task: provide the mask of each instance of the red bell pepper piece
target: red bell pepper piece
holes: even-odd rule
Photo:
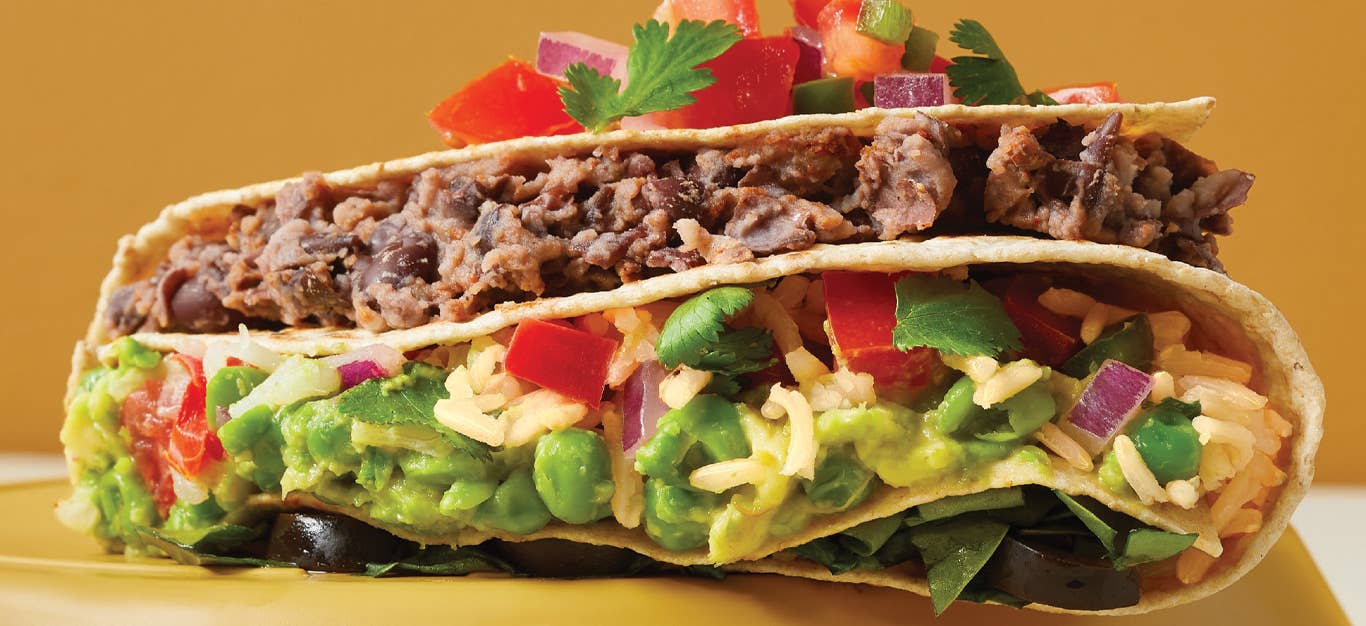
[[[825,271],[822,276],[827,315],[836,346],[836,353],[850,370],[871,374],[880,387],[912,392],[930,383],[942,367],[933,348],[917,348],[904,352],[894,347],[892,343],[896,304],[895,285],[898,276],[884,273],[844,271]]]
[[[737,25],[741,34],[746,37],[756,36],[761,33],[755,0],[663,0],[656,10],[653,16],[658,21],[672,25],[676,25],[683,20],[697,20],[709,23],[716,20],[722,20]]]
[[[1093,104],[1122,102],[1117,91],[1116,82],[1100,82],[1098,83],[1059,87],[1045,90],[1046,93],[1060,104]]]
[[[1021,342],[1024,348],[1023,356],[1052,367],[1058,367],[1079,350],[1082,344],[1079,338],[1079,321],[1056,314],[1044,307],[1037,301],[1045,286],[1042,282],[1023,279],[1015,279],[1009,283],[1002,298],[1003,308],[1021,334]]]
[[[505,361],[506,370],[512,375],[595,408],[600,404],[610,362],[619,342],[576,329],[569,325],[537,320],[526,320],[518,325],[511,341]]]
[[[888,44],[858,32],[857,27],[859,12],[862,4],[861,0],[833,0],[819,11],[816,27],[821,34],[824,50],[824,66],[826,74],[854,78],[861,81],[868,81],[881,74],[902,72],[901,59],[905,50],[903,45]]]
[[[579,132],[584,129],[566,114],[558,93],[561,82],[537,73],[531,64],[515,58],[509,59],[467,84],[438,104],[428,115],[429,122],[440,134],[444,142],[453,147],[531,136],[546,136]]]
[[[831,0],[788,0],[792,7],[794,16],[798,25],[815,28],[817,25],[819,13]]]
[[[798,46],[789,36],[747,38],[739,41],[719,57],[699,66],[709,69],[718,82],[693,94],[697,101],[680,109],[655,113],[622,121],[624,128],[709,128],[775,119],[792,113],[791,93],[795,68],[799,55]]]

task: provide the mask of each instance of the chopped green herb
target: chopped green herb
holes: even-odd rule
[[[371,379],[344,392],[336,399],[336,409],[341,414],[359,421],[382,426],[417,425],[433,428],[450,445],[479,459],[490,458],[490,451],[488,447],[448,428],[436,421],[434,411],[435,402],[450,397],[443,384],[444,372],[439,368],[420,362],[409,362],[399,376],[387,379]]]
[[[677,109],[694,103],[697,99],[690,94],[717,82],[710,71],[696,66],[718,57],[742,38],[735,24],[719,20],[708,23],[687,19],[679,23],[670,37],[670,26],[655,20],[633,26],[634,42],[630,49],[627,61],[627,86],[623,91],[620,79],[604,75],[582,62],[568,66],[564,73],[569,85],[558,90],[566,112],[588,129],[599,132],[624,117]]]
[[[772,365],[772,337],[766,330],[753,328],[725,331],[725,319],[745,309],[753,299],[754,293],[742,287],[720,287],[691,298],[674,311],[664,324],[656,347],[661,363],[669,369],[681,364],[730,376],[762,370]]]
[[[950,40],[961,47],[981,56],[957,56],[946,70],[955,94],[964,104],[974,105],[995,104],[1013,104],[1054,105],[1058,103],[1041,91],[1026,93],[1015,70],[1006,58],[996,41],[981,23],[975,20],[962,19],[951,29]]]
[[[1020,334],[1005,312],[1000,300],[972,280],[965,284],[947,277],[914,274],[901,279],[896,283],[896,325],[893,330],[893,343],[899,349],[905,351],[916,347],[927,346],[948,354],[998,356],[1002,353],[1020,348]]]

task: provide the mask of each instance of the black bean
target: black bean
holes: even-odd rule
[[[181,283],[169,300],[169,313],[172,326],[176,329],[193,332],[217,332],[231,329],[239,320],[239,316],[234,312],[224,307],[219,299],[205,287],[202,281],[192,278]]]
[[[381,282],[396,286],[411,278],[419,278],[430,283],[436,281],[438,274],[438,249],[435,241],[429,235],[408,233],[392,241],[375,254],[362,272],[358,285],[360,289],[364,290],[373,284]]]

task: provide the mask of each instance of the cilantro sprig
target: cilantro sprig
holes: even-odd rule
[[[896,324],[893,329],[893,345],[903,351],[918,347],[932,347],[944,353],[963,356],[984,355],[996,357],[1005,352],[1021,349],[1020,334],[997,298],[972,281],[966,284],[950,278],[915,273],[896,282]]]
[[[762,370],[772,365],[772,337],[768,331],[756,328],[726,330],[725,320],[747,308],[754,298],[754,293],[744,287],[719,287],[700,294],[683,303],[669,316],[661,330],[656,349],[661,364],[671,369],[681,364],[694,368],[730,376]]]
[[[950,40],[962,48],[981,56],[955,56],[946,70],[955,95],[959,100],[968,105],[1007,104],[1055,105],[1056,101],[1041,91],[1026,92],[1016,72],[993,37],[979,21],[963,18],[955,25],[950,34]]]
[[[696,66],[718,57],[742,38],[736,25],[720,20],[707,23],[687,19],[679,23],[670,37],[669,25],[653,20],[633,26],[634,42],[630,48],[627,63],[628,85],[623,91],[620,80],[603,74],[581,62],[565,68],[564,76],[570,85],[558,89],[567,113],[586,128],[598,132],[624,117],[680,108],[696,102],[692,92],[711,86],[717,81],[710,71]]]

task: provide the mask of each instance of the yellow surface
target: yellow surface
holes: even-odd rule
[[[0,394],[10,415],[0,449],[55,450],[61,392],[71,342],[82,333],[117,236],[148,220],[160,206],[202,191],[422,152],[440,147],[422,115],[443,96],[510,53],[530,56],[540,30],[579,30],[626,42],[630,24],[648,16],[654,0],[464,0],[293,2],[246,0],[234,2],[47,2],[0,2],[0,202],[6,227],[0,245],[0,337]],[[1355,268],[1366,239],[1366,212],[1360,205],[1363,121],[1366,3],[1202,2],[1163,0],[1123,3],[982,1],[913,3],[920,23],[944,34],[956,17],[976,17],[990,26],[1030,87],[1114,79],[1130,101],[1214,95],[1222,104],[1193,147],[1225,164],[1258,174],[1250,204],[1235,212],[1238,234],[1222,246],[1231,274],[1267,294],[1282,307],[1301,334],[1335,399],[1318,477],[1329,480],[1366,480],[1366,459],[1350,444],[1366,439],[1366,421],[1354,416],[1355,359],[1366,352],[1363,283]],[[759,0],[765,30],[776,33],[791,21],[783,0]]]
[[[723,616],[725,623],[758,626],[769,624],[878,624],[951,626],[973,624],[1099,624],[1121,626],[1172,624],[1235,624],[1249,626],[1298,623],[1330,626],[1348,623],[1297,536],[1289,532],[1257,570],[1234,586],[1201,602],[1153,614],[1122,618],[1058,616],[993,606],[956,605],[936,620],[926,598],[894,590],[763,576],[732,576],[723,581],[677,578],[552,581],[498,577],[369,579],[350,575],[309,575],[294,569],[211,569],[177,565],[165,560],[126,561],[123,557],[99,554],[93,542],[51,523],[51,503],[65,492],[65,484],[50,482],[0,488],[0,589],[0,623],[32,624],[264,624],[420,624],[454,622],[465,624],[709,624]]]

